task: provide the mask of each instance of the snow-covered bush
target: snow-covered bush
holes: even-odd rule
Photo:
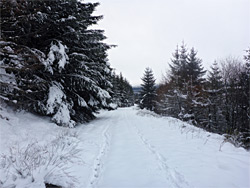
[[[49,115],[53,115],[52,117],[52,121],[59,125],[65,126],[71,128],[75,126],[75,121],[71,120],[70,114],[70,110],[72,110],[72,105],[66,101],[66,96],[62,90],[62,86],[58,83],[54,82],[52,86],[50,87],[48,97],[47,104],[45,109],[47,114]]]
[[[249,135],[250,133],[248,132],[243,132],[245,133],[241,132],[236,131],[235,130],[233,134],[223,134],[224,138],[224,140],[221,144],[220,149],[220,151],[222,147],[226,142],[227,144],[227,142],[232,144],[236,147],[243,147],[249,150],[250,146],[250,139]]]
[[[57,185],[67,188],[75,187],[77,180],[74,176],[71,175],[70,170],[69,164],[81,161],[77,156],[81,150],[78,147],[78,141],[77,136],[78,135],[66,132],[61,134],[55,139],[50,143],[45,144],[47,145],[41,145],[37,142],[30,143],[26,146],[14,146],[10,148],[9,154],[3,155],[0,158],[0,187],[27,188],[45,188],[45,183]]]
[[[137,111],[139,112],[135,113],[140,116],[153,117],[159,118],[162,117],[154,112],[144,109],[141,109]]]

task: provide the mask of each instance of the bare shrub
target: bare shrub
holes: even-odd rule
[[[64,132],[57,136],[52,142],[42,145],[37,142],[32,142],[25,146],[14,146],[10,148],[9,153],[1,156],[0,159],[0,186],[7,187],[11,187],[16,188],[21,187],[34,188],[32,187],[41,188],[45,188],[45,183],[57,185],[70,188],[74,187],[78,180],[73,176],[71,174],[70,169],[70,165],[81,160],[78,157],[79,152],[81,151],[78,147],[78,140],[76,134],[68,133]]]

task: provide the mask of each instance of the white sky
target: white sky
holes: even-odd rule
[[[104,19],[100,21],[97,27],[105,30],[105,34],[108,38],[105,42],[119,46],[109,51],[109,59],[113,68],[115,68],[117,73],[122,72],[132,85],[137,85],[141,84],[141,78],[146,67],[152,68],[158,83],[162,80],[162,76],[168,69],[168,64],[177,44],[181,44],[184,39],[189,49],[193,47],[198,51],[198,55],[203,61],[204,68],[209,68],[215,59],[231,56],[242,58],[245,49],[250,46],[250,0],[129,0],[88,0],[88,2],[100,2],[101,4],[97,9],[95,15],[103,15]]]

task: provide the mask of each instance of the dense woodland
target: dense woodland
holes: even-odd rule
[[[107,56],[107,50],[114,47],[103,42],[106,37],[103,30],[89,28],[97,23],[103,17],[91,15],[99,3],[85,3],[74,0],[35,1],[17,0],[1,0],[0,75],[0,100],[18,109],[23,109],[44,116],[50,116],[52,121],[62,126],[73,127],[78,123],[87,122],[95,118],[95,113],[102,108],[111,110],[117,107],[128,107],[134,104],[134,96],[132,87],[122,74],[116,75],[110,66]],[[250,65],[250,49],[246,51],[244,61],[232,57],[224,59],[214,63],[210,70],[204,70],[201,59],[197,55],[197,51],[192,47],[189,51],[184,43],[176,48],[169,64],[170,69],[162,83],[157,87],[151,68],[146,68],[142,81],[142,89],[138,101],[140,108],[146,108],[164,116],[171,116],[189,122],[194,125],[215,133],[224,134],[234,143],[249,148],[250,128],[250,99],[249,95]]]
[[[189,122],[194,125],[215,133],[224,134],[228,140],[236,145],[241,146],[250,147],[250,96],[250,50],[246,50],[246,54],[244,57],[244,61],[231,57],[221,60],[218,65],[215,61],[205,77],[206,72],[202,65],[202,60],[197,55],[197,51],[193,48],[189,51],[184,43],[179,47],[177,46],[170,63],[170,70],[166,75],[165,82],[161,83],[156,90],[156,94],[154,88],[156,87],[154,77],[151,70],[150,77],[147,69],[143,78],[140,106],[146,108],[164,116],[171,116]],[[151,98],[144,101],[145,96]],[[145,95],[145,93],[151,93],[151,95]],[[150,82],[150,87],[148,86]]]

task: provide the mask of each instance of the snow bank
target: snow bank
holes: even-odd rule
[[[226,141],[224,136],[217,134],[211,133],[182,121],[175,118],[167,117],[161,117],[151,112],[144,110],[134,110],[138,117],[135,124],[143,141],[152,152],[157,154],[161,163],[167,164],[169,169],[179,172],[192,187],[223,187],[232,188],[236,187],[241,188],[250,186],[250,153],[241,147],[237,148],[231,143]]]
[[[0,113],[0,129],[1,145],[0,168],[0,187],[12,187],[21,188],[25,187],[30,188],[45,188],[45,183],[56,184],[68,188],[74,187],[77,182],[77,179],[71,175],[71,166],[75,163],[79,163],[78,155],[81,150],[78,145],[79,141],[77,134],[72,131],[67,131],[59,127],[52,123],[49,123],[49,119],[42,119],[39,117],[24,112],[14,113],[11,109],[1,108]]]
[[[9,153],[1,156],[0,161],[0,167],[1,180],[0,184],[4,186],[15,186],[17,188],[29,187],[44,188],[46,183],[58,185],[69,188],[73,187],[77,180],[77,179],[70,175],[70,168],[68,164],[74,163],[80,150],[77,147],[77,143],[71,135],[65,134],[62,136],[60,136],[51,142],[49,142],[45,145],[42,145],[37,142],[30,143],[26,146],[21,146],[19,145],[13,146],[9,149]]]
[[[134,108],[120,108],[114,111],[102,111],[97,115],[97,119],[87,124],[79,126],[74,129],[56,126],[49,118],[43,118],[23,112],[16,113],[7,108],[1,108],[0,113],[0,150],[1,154],[0,171],[0,186],[17,185],[17,187],[38,188],[44,188],[44,182],[70,187],[80,188],[85,187],[179,187],[223,187],[232,188],[250,187],[249,177],[250,169],[250,153],[242,148],[236,148],[230,143],[224,143],[224,137],[217,134],[210,133],[174,118],[162,117],[151,112]]]

